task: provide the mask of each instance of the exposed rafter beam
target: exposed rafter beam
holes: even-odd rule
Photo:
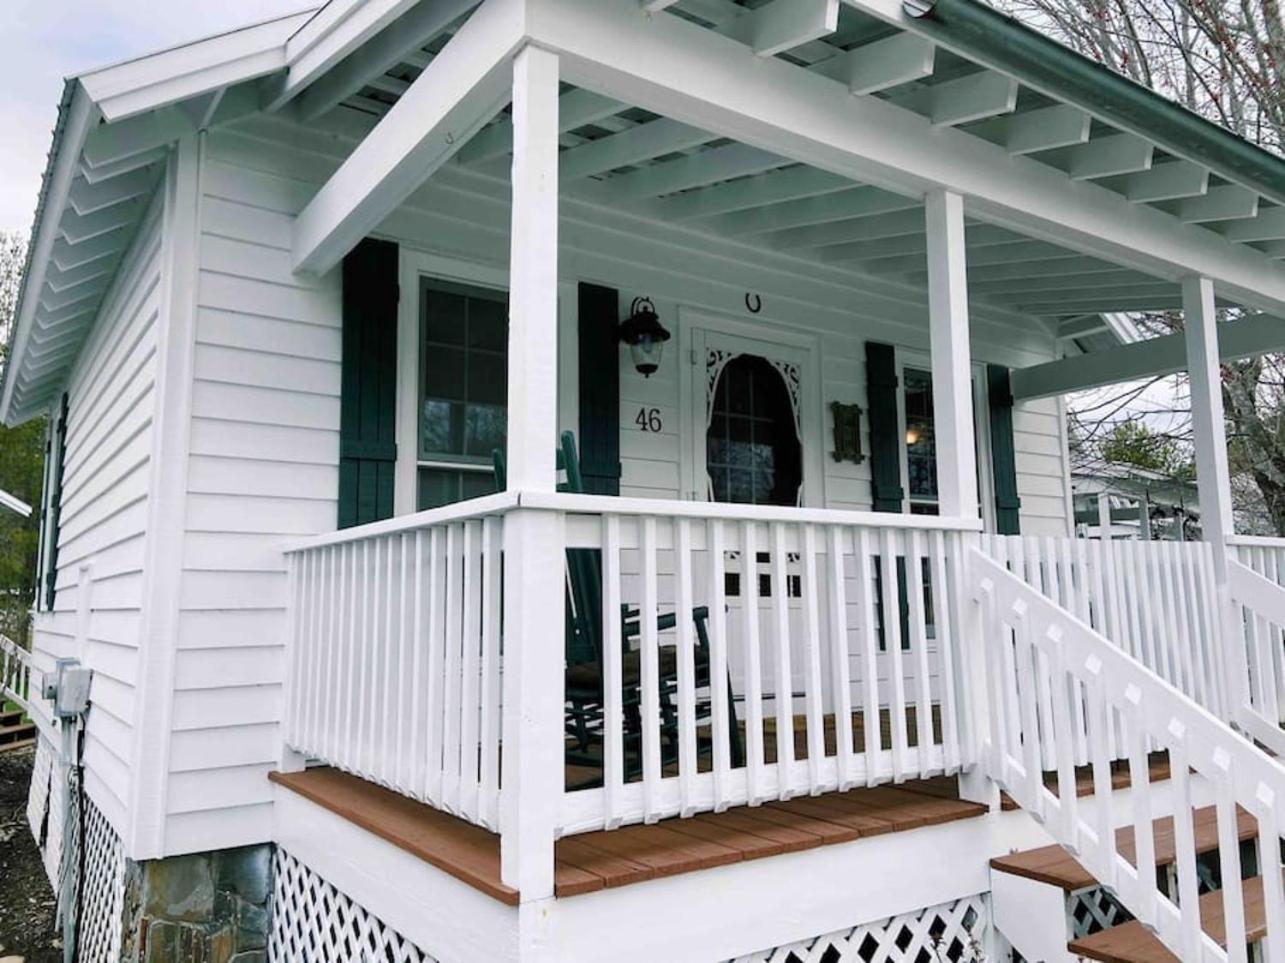
[[[195,129],[187,115],[175,108],[167,108],[130,119],[95,127],[86,140],[83,152],[84,162],[94,169],[144,155],[166,146]]]
[[[1224,185],[1211,188],[1205,195],[1186,199],[1177,207],[1177,217],[1188,223],[1199,223],[1255,217],[1259,209],[1259,196],[1254,192],[1237,185]]]
[[[1070,147],[1085,143],[1089,140],[1091,129],[1091,117],[1080,109],[1067,105],[1056,105],[996,119],[974,130],[977,134],[1004,146],[1010,155],[1018,156]]]
[[[1099,314],[1092,314],[1081,317],[1068,319],[1058,325],[1056,336],[1061,340],[1077,338],[1109,330],[1105,321],[1103,316]]]
[[[856,186],[839,192],[766,206],[711,218],[705,226],[718,233],[737,235],[749,235],[772,231],[829,223],[846,219],[887,213],[921,207],[922,201],[870,187]]]
[[[659,156],[692,148],[716,139],[715,135],[696,127],[666,118],[661,118],[564,152],[560,160],[560,176],[563,181],[569,181],[636,164]]]
[[[683,221],[720,215],[803,198],[825,195],[854,186],[852,179],[813,168],[800,167],[769,173],[660,200],[649,207],[649,211],[660,221]]]
[[[619,101],[582,89],[572,89],[563,94],[559,101],[559,130],[563,133],[604,120],[626,110],[628,106]],[[456,162],[463,164],[479,164],[511,153],[513,145],[513,131],[511,119],[504,116],[477,134],[457,153]]]
[[[662,11],[676,4],[679,0],[639,0],[642,9],[650,13]]]
[[[129,232],[123,229],[76,244],[72,243],[60,236],[52,246],[50,258],[52,263],[58,270],[66,272],[94,261],[117,254],[127,245]]]
[[[1114,134],[1070,149],[1068,153],[1069,163],[1067,170],[1072,179],[1080,180],[1113,176],[1147,170],[1151,168],[1155,149],[1153,143],[1130,134]]]
[[[423,48],[476,5],[480,0],[429,0],[411,8],[313,82],[297,100],[300,119],[307,121],[317,118],[395,67]]]
[[[901,275],[910,272],[926,272],[926,262],[923,255],[927,252],[926,234],[922,230],[918,233],[848,243],[825,248],[816,253],[824,263],[858,265],[877,277],[884,273]],[[1016,238],[1010,231],[987,224],[969,230],[967,239],[970,264],[983,257],[986,251],[993,246],[1008,249],[1017,244],[1026,245],[1031,242]]]
[[[742,144],[732,143],[607,179],[595,187],[603,200],[614,199],[625,202],[641,198],[653,198],[779,168],[790,163],[778,155]]]
[[[70,209],[65,211],[59,225],[60,234],[71,244],[77,244],[134,224],[138,215],[138,201],[134,201],[109,208],[83,217]]]
[[[869,94],[933,76],[935,47],[928,39],[909,33],[900,33],[856,48],[817,64],[813,69],[818,73],[846,84],[853,94]]]
[[[81,163],[80,176],[89,183],[94,184],[120,176],[161,161],[166,157],[166,147],[159,147],[113,162],[106,163],[94,168],[87,163]]]
[[[1010,113],[1015,109],[1019,85],[1016,80],[990,70],[983,70],[969,75],[924,88],[894,100],[897,105],[927,116],[934,126],[953,126]]]
[[[837,29],[838,22],[839,0],[770,0],[765,4],[743,14],[723,27],[721,32],[751,47],[758,56],[767,57],[798,47],[832,33]]]
[[[925,229],[924,214],[919,208],[895,212],[779,231],[764,235],[764,241],[775,249],[815,248],[878,240],[899,236],[922,234]]]
[[[1111,271],[1094,272],[1086,274],[1044,275],[1002,280],[977,280],[970,277],[970,287],[980,292],[1025,296],[1040,293],[1067,291],[1103,291],[1121,287],[1158,288],[1169,291],[1173,289],[1173,282],[1150,281],[1144,276],[1126,269]]]
[[[67,271],[61,271],[55,270],[49,273],[46,282],[47,286],[53,291],[60,292],[95,278],[102,277],[110,274],[114,268],[115,262],[106,258],[102,258],[85,264]]]
[[[519,0],[489,0],[465,24],[405,94],[324,185],[296,218],[293,243],[295,270],[320,273],[330,269],[448,159],[506,103],[511,91],[511,58],[523,41],[523,19],[515,15]]]
[[[1180,160],[1152,167],[1149,171],[1128,175],[1125,180],[1125,195],[1133,202],[1157,202],[1201,196],[1207,192],[1210,173],[1208,169],[1193,163]]]
[[[1079,276],[1117,272],[1122,269],[1118,265],[1108,262],[1069,253],[1064,249],[1056,248],[1054,252],[1060,252],[1059,256],[1049,259],[1042,259],[1034,267],[1030,261],[1022,261],[984,265],[970,265],[969,279],[971,284],[993,281],[1004,281],[1028,279],[1042,279],[1066,276]]]
[[[1256,218],[1234,221],[1223,232],[1228,239],[1236,241],[1271,241],[1285,239],[1285,207],[1275,207],[1260,211]]]
[[[1017,400],[1057,396],[1077,391],[1180,372],[1186,369],[1186,347],[1183,333],[1178,333],[1062,360],[1014,370],[1011,377],[1012,393]],[[1269,315],[1258,315],[1253,317],[1218,325],[1219,359],[1226,361],[1285,350],[1285,320]]]
[[[157,184],[152,172],[142,169],[96,185],[82,179],[75,181],[69,195],[69,202],[73,210],[81,216],[86,216],[122,203],[150,194]]]
[[[1030,314],[1054,317],[1085,313],[1166,311],[1180,309],[1182,302],[1181,296],[1173,294],[1166,292],[1131,294],[1127,292],[1079,297],[1045,297],[1041,299],[1026,300],[1018,298],[1011,302],[1013,308]]]

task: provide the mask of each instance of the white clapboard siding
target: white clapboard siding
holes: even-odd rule
[[[166,844],[171,851],[225,846],[267,838],[271,795],[266,775],[279,760],[286,589],[283,539],[333,529],[336,517],[341,332],[338,276],[310,282],[293,277],[288,260],[290,214],[298,209],[304,193],[291,181],[254,178],[215,160],[204,165],[193,394],[179,619],[179,646],[175,662]]]
[[[67,387],[69,412],[60,527],[55,611],[37,613],[33,629],[37,668],[46,671],[57,657],[78,657],[94,670],[93,709],[87,720],[84,755],[86,792],[118,833],[129,798],[134,724],[137,716],[137,659],[145,553],[145,533],[149,493],[162,249],[162,205],[159,195],[151,206],[101,308],[90,336],[75,364]],[[82,582],[81,568],[87,567],[89,582]]]

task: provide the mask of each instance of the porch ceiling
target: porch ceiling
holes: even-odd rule
[[[846,83],[855,94],[875,97],[1063,171],[1072,180],[1092,181],[1135,204],[1160,208],[1181,221],[1285,259],[1285,209],[1131,133],[1122,131],[847,3],[839,5],[833,30],[825,20],[827,3],[795,4],[808,9],[787,22],[769,21],[780,0],[651,0],[643,5],[753,45],[770,43],[773,56]],[[691,230],[922,291],[928,280],[922,198],[851,180],[567,84],[562,94],[562,187],[567,196]],[[970,216],[968,229],[970,291],[976,302],[1048,320],[1059,335],[1083,350],[1117,340],[1102,313],[1177,309],[1182,305],[1179,284]],[[386,115],[468,16],[462,12],[452,23],[334,106],[364,113],[373,122]],[[496,179],[508,178],[512,133],[507,107],[455,155],[450,164]],[[312,100],[307,114],[333,105]]]

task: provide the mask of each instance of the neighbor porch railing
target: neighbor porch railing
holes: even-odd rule
[[[582,620],[595,592],[601,655],[574,652],[571,680],[597,672],[601,706],[558,704],[521,724],[546,728],[568,752],[547,762],[558,769],[555,832],[563,835],[791,796],[955,772],[975,758],[975,741],[961,703],[958,615],[963,552],[976,527],[925,517],[511,492],[299,542],[287,550],[292,596],[285,743],[293,750],[494,830],[502,830],[505,787],[514,784],[519,751],[503,742],[504,678],[512,655],[533,633],[557,631],[556,660],[565,658],[564,626]],[[507,612],[506,568],[521,557],[505,537],[515,511],[555,517],[559,543],[547,557],[567,563],[565,596],[540,600],[541,624],[517,624]]]
[[[0,635],[0,704],[7,700],[12,702],[25,711],[30,710],[30,690],[33,674],[31,654],[6,636]]]

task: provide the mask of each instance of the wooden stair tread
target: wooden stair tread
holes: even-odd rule
[[[1071,953],[1104,963],[1178,963],[1179,958],[1170,952],[1158,938],[1137,921],[1131,921],[1076,940],[1067,945]],[[1242,882],[1247,942],[1252,943],[1261,940],[1266,935],[1266,911],[1261,877],[1254,877]],[[1208,936],[1225,948],[1226,936],[1222,890],[1205,893],[1199,900],[1202,926]]]
[[[34,737],[29,739],[23,739],[2,744],[0,744],[0,753],[11,752],[27,748],[35,745],[37,741]]]
[[[1056,886],[1070,892],[1098,885],[1098,881],[1069,853],[1058,844],[1015,853],[990,860],[992,869]],[[1216,851],[1219,847],[1215,806],[1193,810],[1193,827],[1197,854]],[[1173,863],[1176,858],[1173,817],[1162,817],[1154,821],[1156,864],[1162,866]],[[1117,850],[1131,863],[1136,863],[1134,828],[1128,825],[1117,830]],[[1249,813],[1237,807],[1237,832],[1241,842],[1256,837],[1256,821]]]

